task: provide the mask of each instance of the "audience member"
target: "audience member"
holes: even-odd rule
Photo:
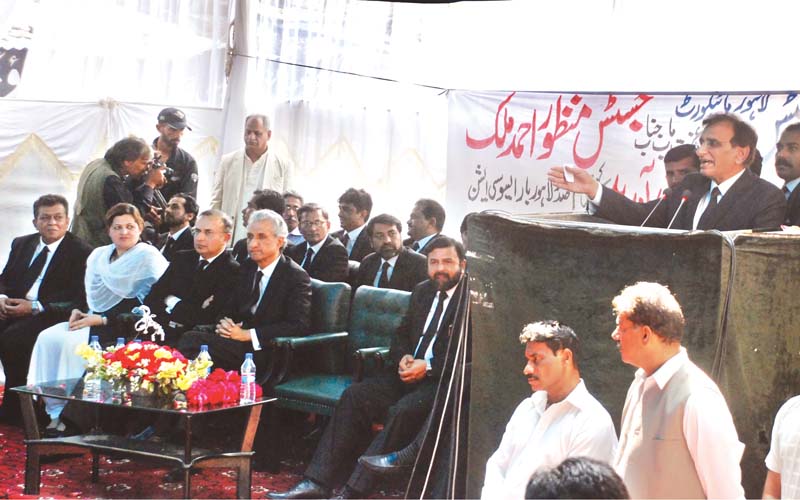
[[[298,210],[299,226],[306,242],[297,245],[287,250],[286,254],[305,269],[312,278],[328,282],[346,282],[348,277],[348,266],[347,251],[341,243],[328,234],[330,224],[327,211],[318,205],[313,203],[304,205]]]
[[[291,162],[278,156],[273,149],[269,148],[268,142],[271,136],[270,123],[267,116],[260,114],[246,116],[244,138],[245,148],[225,155],[215,173],[211,193],[211,208],[219,209],[231,216],[234,221],[234,242],[244,236],[246,232],[241,216],[241,211],[246,208],[248,194],[260,189],[271,189],[281,192],[290,189],[293,175],[293,166]]]
[[[152,148],[160,154],[161,160],[169,170],[166,176],[166,183],[160,190],[164,198],[168,200],[179,194],[189,195],[196,199],[197,195],[198,171],[195,159],[187,152],[178,146],[185,129],[192,130],[188,125],[185,113],[174,107],[162,109],[158,116],[158,121],[156,125],[159,135],[152,143]]]
[[[763,493],[763,499],[795,499],[800,498],[800,424],[800,396],[795,396],[788,400],[779,410],[774,420],[770,450],[766,458],[767,473]]]
[[[67,200],[59,195],[50,194],[39,197],[33,204],[33,224],[38,232],[18,237],[12,241],[8,260],[0,277],[0,359],[5,375],[4,393],[0,410],[0,419],[8,423],[21,424],[21,414],[18,395],[8,388],[24,385],[33,346],[40,332],[56,323],[67,319],[71,310],[85,306],[84,277],[86,260],[92,248],[67,231],[69,221]]]
[[[257,190],[250,199],[246,207],[242,212],[242,219],[246,228],[249,223],[249,218],[252,213],[257,210],[268,209],[280,214],[284,212],[286,204],[282,195],[276,191],[269,189]],[[247,237],[237,240],[233,247],[233,256],[239,264],[243,264],[248,257],[247,246]],[[288,247],[284,246],[284,250]]]
[[[669,189],[674,189],[674,187],[681,183],[688,174],[700,172],[700,161],[696,152],[696,147],[692,144],[683,144],[669,149],[664,158],[664,163],[667,183]]]
[[[387,214],[380,214],[369,221],[364,232],[371,242],[374,252],[365,257],[359,267],[356,283],[356,287],[363,285],[411,291],[418,284],[427,279],[427,261],[425,257],[404,247],[402,243],[402,225],[399,219]]]
[[[289,232],[287,236],[287,247],[302,244],[305,240],[299,229],[299,222],[297,212],[304,203],[302,197],[297,193],[293,191],[286,191],[283,195],[286,203],[284,211],[282,214],[287,226]]]
[[[403,242],[404,245],[421,254],[427,255],[429,251],[429,244],[441,233],[445,220],[445,210],[439,203],[431,199],[420,199],[415,203],[407,223],[408,227],[408,233],[410,237]]]
[[[164,214],[164,224],[167,228],[167,232],[159,235],[158,247],[165,259],[171,261],[177,252],[194,248],[191,228],[198,214],[198,206],[195,200],[191,195],[181,193],[170,198]]]
[[[549,170],[548,178],[557,188],[588,195],[591,209],[596,215],[620,224],[640,226],[652,211],[647,226],[705,230],[716,229],[720,231],[778,227],[784,221],[786,201],[778,188],[749,171],[747,167],[752,161],[758,136],[751,126],[732,114],[714,114],[705,119],[697,154],[700,159],[701,174],[689,174],[672,190],[664,202],[655,207],[657,200],[642,204],[634,202],[606,186],[602,186],[583,169],[571,167],[557,167]],[[574,181],[566,181],[563,169],[573,174]]]
[[[451,238],[441,238],[432,244],[428,258],[428,280],[418,285],[412,293],[409,309],[392,343],[391,358],[398,370],[387,371],[354,384],[344,391],[331,419],[322,436],[303,480],[287,492],[267,494],[271,498],[328,498],[333,487],[349,476],[345,489],[340,495],[344,498],[365,498],[374,486],[374,474],[358,464],[353,471],[354,459],[363,453],[374,455],[401,448],[413,439],[430,413],[439,379],[445,370],[444,352],[447,348],[447,332],[454,319],[457,301],[450,301],[456,292],[466,263],[462,245]],[[373,439],[371,431],[372,422],[385,420],[384,428]]]
[[[627,394],[621,421],[619,449],[615,461],[615,469],[623,479],[633,498],[743,498],[740,465],[744,445],[740,442],[726,401],[715,383],[689,359],[686,350],[681,344],[684,328],[684,317],[679,303],[666,287],[657,283],[639,282],[624,289],[612,302],[618,325],[610,337],[617,343],[622,361],[638,368]]]
[[[758,177],[761,177],[761,173],[763,165],[763,157],[758,149],[755,149],[755,151],[752,163],[748,167],[750,171]]]
[[[177,348],[188,358],[194,358],[199,352],[201,345],[206,344],[216,366],[228,370],[238,370],[247,352],[254,352],[258,370],[264,370],[264,349],[269,346],[269,341],[276,337],[303,336],[308,333],[310,322],[311,291],[310,280],[306,272],[281,253],[287,232],[286,226],[281,216],[270,210],[257,210],[250,215],[247,235],[250,258],[241,268],[239,278],[223,311],[223,314],[214,327],[194,330],[184,333]]]
[[[570,457],[557,466],[550,469],[540,469],[532,475],[526,489],[525,499],[626,499],[630,498],[628,491],[623,481],[607,463],[586,457]]]
[[[785,225],[800,225],[800,189],[796,189],[800,181],[800,123],[795,123],[788,126],[782,133],[779,141],[776,145],[776,151],[775,166],[777,174],[784,182],[782,189],[787,205],[784,221]]]
[[[518,338],[525,346],[526,365],[523,371],[533,392],[532,396],[522,401],[510,419],[498,448],[488,461],[481,499],[523,497],[530,475],[539,469],[555,467],[569,457],[586,456],[609,463],[613,459],[617,444],[616,430],[607,410],[587,390],[579,371],[580,342],[573,329],[554,321],[545,321],[527,324]]]
[[[193,249],[177,252],[165,272],[153,286],[145,301],[165,331],[165,344],[176,345],[182,333],[196,325],[213,324],[221,314],[227,298],[235,286],[238,278],[239,265],[227,250],[233,229],[232,220],[222,211],[211,209],[201,213],[193,229]]]
[[[138,210],[131,204],[121,203],[114,206],[107,212],[106,223],[112,244],[96,248],[89,256],[86,263],[85,288],[88,313],[73,308],[68,322],[59,323],[41,332],[33,348],[27,379],[28,384],[38,384],[46,381],[61,380],[80,377],[85,368],[84,360],[75,352],[78,345],[88,342],[90,335],[98,335],[102,345],[112,345],[117,337],[127,336],[125,331],[119,328],[118,316],[141,304],[153,285],[167,268],[168,263],[154,247],[140,241],[140,235],[144,227],[144,222]],[[59,417],[66,401],[45,398],[46,410],[51,419],[49,429],[62,431],[64,426]]]
[[[364,230],[372,209],[372,199],[369,193],[362,189],[350,188],[338,198],[339,210],[338,215],[342,229],[331,235],[343,243],[347,251],[349,260],[360,262],[373,251],[369,238]]]
[[[136,137],[129,137],[116,142],[105,154],[104,158],[94,160],[85,167],[79,179],[71,232],[93,247],[110,244],[110,239],[105,227],[105,215],[109,209],[119,203],[132,203],[140,210],[150,210],[153,191],[165,182],[162,169],[148,169],[151,157],[151,150],[146,142]],[[143,183],[135,194],[126,184],[123,177],[141,178],[144,174]]]

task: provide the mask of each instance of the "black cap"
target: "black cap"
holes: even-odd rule
[[[175,129],[184,129],[193,130],[187,124],[185,113],[176,108],[170,107],[164,109],[158,114],[158,123],[165,123]]]

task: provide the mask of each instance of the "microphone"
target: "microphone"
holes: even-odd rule
[[[683,191],[680,203],[667,228],[670,229],[682,207],[683,207],[687,200],[691,195],[691,191],[687,189]]]
[[[671,194],[671,189],[667,188],[659,198],[657,202],[644,220],[639,227],[644,227],[646,223],[651,217],[660,204]]]

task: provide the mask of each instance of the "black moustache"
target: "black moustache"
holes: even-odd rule
[[[781,159],[777,159],[775,162],[775,166],[783,166],[791,168],[791,166],[787,160]]]

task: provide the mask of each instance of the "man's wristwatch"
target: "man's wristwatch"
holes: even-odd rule
[[[31,304],[32,314],[36,315],[37,314],[41,314],[39,313],[43,312],[43,308],[40,302],[37,300],[38,301],[33,301]]]

